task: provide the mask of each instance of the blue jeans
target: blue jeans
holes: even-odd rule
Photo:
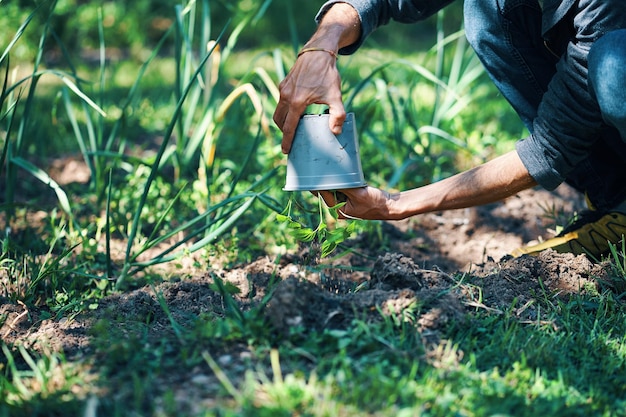
[[[537,0],[465,0],[464,11],[466,36],[497,87],[512,106],[531,133],[539,105],[550,81],[555,73],[559,52],[563,45],[545,43],[541,33],[541,8]],[[592,204],[599,209],[608,210],[626,199],[626,30],[619,30],[607,33],[593,44],[588,59],[589,72],[588,76],[590,92],[598,103],[607,126],[601,137],[590,150],[589,156],[575,167],[567,176],[566,182],[587,195]]]
[[[590,52],[588,61],[590,90],[598,102],[605,122],[609,125],[615,127],[620,134],[622,139],[626,140],[626,28],[608,33],[595,42]]]

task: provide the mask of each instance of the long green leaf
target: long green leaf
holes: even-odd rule
[[[16,105],[17,105],[18,101],[14,102],[9,110],[11,110],[8,127],[6,131],[5,136],[2,152],[0,156],[0,175],[2,175],[7,157],[10,147],[10,138],[13,126],[15,112],[14,111]]]
[[[103,116],[106,116],[106,112],[82,91],[71,79],[70,75],[62,71],[50,69],[45,70],[36,70],[31,74],[11,85],[7,90],[8,93],[16,89],[23,84],[31,81],[31,87],[34,91],[34,87],[32,87],[40,77],[47,74],[56,76],[58,78],[71,90],[91,107]]]
[[[68,93],[66,89],[62,89],[61,92],[67,115],[69,121],[81,153],[85,162],[86,162],[89,167],[92,177],[96,176],[95,167],[93,164],[93,159],[89,157],[89,146],[79,126],[77,118]]]
[[[1,156],[0,157],[0,175],[3,173],[6,159],[9,151],[10,144],[10,140],[14,119],[15,114],[15,110],[20,99],[21,95],[17,95],[19,96],[13,102],[9,104],[7,109],[5,113],[0,117],[0,121],[4,120],[10,113],[8,126],[5,133],[5,138]],[[6,90],[8,85],[9,63],[9,59],[7,59],[7,68],[5,74],[2,92],[0,96],[0,110],[2,109],[6,95]]]
[[[58,184],[58,183],[51,178],[47,173],[33,164],[20,157],[13,157],[10,161],[14,164],[21,167],[43,183],[52,188],[56,195],[61,207],[67,214],[71,216],[71,208],[69,200],[66,194]]]
[[[136,268],[142,268],[174,260],[187,253],[192,253],[204,247],[213,241],[232,226],[249,208],[255,200],[257,196],[253,196],[241,206],[225,221],[217,228],[203,238],[184,250],[167,255],[167,253],[171,252],[171,248],[156,256],[151,260],[144,262],[135,263],[132,265]]]
[[[453,136],[441,129],[433,126],[423,126],[418,129],[418,133],[423,134],[421,133],[428,134],[433,134],[449,142],[462,149],[467,150],[467,144],[460,139]]]
[[[184,185],[178,192],[174,198],[169,202],[167,207],[163,211],[157,220],[156,224],[154,225],[152,233],[148,237],[146,241],[142,247],[137,253],[139,254],[153,246],[157,245],[159,242],[153,240],[155,235],[157,234],[160,229],[160,227],[166,219],[168,214],[171,212],[174,207],[174,204],[179,200],[183,193],[186,187]]]
[[[155,161],[152,169],[144,187],[144,191],[141,197],[133,219],[127,245],[125,258],[127,261],[131,258],[131,254],[133,243],[140,225],[140,215],[146,202],[149,190],[157,174],[161,159],[167,148],[168,143],[171,137],[178,120],[186,97],[193,85],[193,81],[187,85],[185,90],[179,99],[173,115],[164,137],[163,141],[156,155]],[[196,70],[196,74],[199,74],[203,66],[211,56],[213,49],[211,49],[205,56]],[[218,39],[219,40],[225,33],[227,25],[223,30]],[[195,79],[195,76],[191,78]]]
[[[189,240],[202,233],[214,224],[219,224],[221,220],[230,216],[235,209],[225,213],[215,214],[220,210],[231,206],[240,200],[256,197],[256,193],[243,193],[232,198],[224,200],[208,208],[205,212],[182,224],[168,232],[149,242],[149,246],[143,248],[144,252],[149,247],[154,247],[168,240],[181,233],[191,230],[194,231],[185,237],[182,241],[165,251],[166,253],[171,251],[175,247]],[[136,254],[131,259],[133,262],[140,255]],[[210,218],[210,222],[205,221]]]
[[[27,18],[18,29],[16,33],[12,39],[4,50],[2,55],[0,57],[0,64],[6,59],[14,45],[16,44],[19,39],[23,34],[26,28],[32,20],[40,6],[39,4],[35,9]]]
[[[173,31],[173,27],[171,26],[160,39],[158,43],[153,48],[151,54],[148,58],[142,65],[121,107],[121,116],[116,120],[104,149],[108,151],[110,150],[114,141],[117,137],[117,133],[120,127],[127,109],[138,92],[140,84],[149,66],[158,55]]]
[[[112,191],[112,170],[109,170],[108,182],[107,187],[107,195],[105,213],[105,241],[106,263],[107,279],[113,278],[112,270],[111,247],[111,235],[110,214]]]
[[[394,65],[406,66],[427,80],[447,91],[449,90],[447,84],[424,66],[416,64],[405,59],[399,59],[387,62],[386,62],[376,67],[354,87],[351,90],[350,94],[345,101],[346,108],[349,108],[359,92],[373,80],[375,76],[384,70]]]
[[[104,117],[107,117],[106,112],[84,93],[78,87],[75,83],[71,81],[68,77],[61,73],[55,71],[51,71],[58,74],[56,75],[78,96],[86,103]]]

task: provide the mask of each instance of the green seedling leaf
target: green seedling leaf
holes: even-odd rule
[[[105,111],[92,100],[84,93],[80,89],[77,85],[64,75],[57,72],[58,77],[65,83],[67,87],[71,90],[86,103],[101,115],[101,116],[106,117],[107,115]]]
[[[239,289],[231,283],[226,282],[214,274],[211,274],[214,281],[213,283],[214,287],[223,298],[226,309],[226,313],[237,320],[239,324],[243,326],[246,322],[246,318],[234,299],[233,294],[239,293]]]
[[[276,218],[278,222],[282,222],[291,221],[291,218],[286,215],[282,214],[278,214],[277,213]]]
[[[339,228],[341,229],[332,230],[327,233],[326,237],[326,241],[331,242],[340,243],[346,239],[346,237],[349,237],[349,233],[347,233],[347,230],[343,228]]]
[[[303,228],[302,224],[296,221],[290,220],[288,226],[291,229],[299,229]]]
[[[332,217],[336,220],[338,220],[339,214],[339,209],[345,205],[346,204],[345,200],[327,208]],[[337,201],[337,193],[335,193],[335,201]]]
[[[329,210],[334,211],[338,210],[339,209],[345,205],[346,205],[346,202],[341,202],[333,206],[329,207]]]
[[[60,206],[67,214],[71,215],[71,209],[69,200],[66,194],[62,189],[57,182],[52,179],[46,172],[21,157],[15,157],[10,160],[11,162],[19,166],[48,186],[53,189],[57,196]]]
[[[2,63],[7,57],[9,53],[13,47],[17,42],[24,32],[26,28],[32,20],[36,14],[40,6],[37,6],[35,10],[31,13],[18,29],[16,33],[5,49],[0,57],[0,63]]]
[[[351,222],[343,229],[343,233],[344,239],[350,238],[349,237],[355,232],[356,228],[356,222]]]
[[[292,236],[301,242],[311,242],[315,240],[320,243],[322,257],[328,256],[345,240],[355,231],[356,223],[350,222],[344,227],[338,222],[333,222],[332,228],[326,223],[324,218],[326,210],[333,216],[335,220],[338,220],[338,210],[346,204],[345,200],[331,207],[325,207],[322,199],[318,199],[319,209],[319,223],[315,229],[307,227],[296,221],[290,216],[292,204],[294,200],[290,199],[285,209],[276,217],[280,221],[284,221],[288,222],[288,226],[292,231]]]
[[[302,228],[298,229],[295,229],[294,234],[294,235],[299,241],[306,242],[310,242],[314,239],[316,235],[316,231],[315,231],[310,228]]]
[[[326,257],[332,253],[336,248],[338,244],[339,243],[329,240],[325,240],[321,245],[321,257]]]

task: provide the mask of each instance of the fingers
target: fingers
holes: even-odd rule
[[[337,203],[347,202],[348,198],[347,195],[340,191],[335,191],[337,192],[334,192]]]
[[[274,114],[274,120],[277,125],[282,130],[283,136],[281,145],[281,149],[284,154],[288,154],[290,152],[297,127],[301,117],[302,112],[294,111],[292,109],[286,113],[281,123],[277,122],[277,117],[283,117],[276,113]],[[329,127],[332,133],[336,135],[341,134],[344,121],[345,121],[346,115],[342,105],[340,111],[330,112],[329,121]]]
[[[281,96],[281,100],[278,103],[273,116],[273,119],[276,124],[283,133],[283,137],[281,145],[281,149],[284,154],[288,154],[291,148],[296,129],[301,115],[306,110],[306,105],[293,105],[288,99]]]
[[[321,191],[312,191],[311,193],[316,196],[320,197],[321,196],[325,202],[330,208],[338,204],[348,202],[348,196],[340,191]]]
[[[308,105],[315,104],[327,104],[330,110],[329,125],[330,130],[335,134],[341,133],[343,123],[346,117],[341,95],[341,81],[335,63],[335,58],[324,52],[320,54],[310,53],[298,58],[294,66],[286,77],[279,85],[280,97],[272,119],[283,133],[281,148],[282,152],[286,154],[290,151],[297,126],[301,115],[305,112]]]
[[[344,219],[361,220],[361,218],[354,216],[348,213],[352,210],[350,206],[350,198],[348,194],[352,194],[353,190],[349,189],[341,191],[313,191],[312,193],[317,196],[322,198],[328,207],[333,207],[341,203],[348,203],[337,210],[339,219]],[[346,193],[342,192],[345,191]]]
[[[331,207],[336,206],[337,202],[335,198],[335,193],[331,191],[318,191],[316,192],[319,198],[320,195],[322,197],[327,206]]]
[[[279,84],[280,96],[279,101],[274,112],[273,119],[277,126],[283,133],[283,137],[281,147],[283,153],[288,154],[291,148],[297,125],[301,115],[306,110],[307,102],[298,95],[298,89],[297,85],[298,73],[297,69],[294,67],[283,81]]]
[[[328,207],[333,207],[340,203],[347,201],[347,196],[341,192],[337,191],[313,191],[312,193],[317,196],[322,198]],[[358,219],[349,215],[345,214],[341,209],[337,210],[339,219]]]
[[[283,133],[283,137],[281,145],[281,149],[284,154],[288,154],[290,151],[298,124],[302,113],[291,109],[285,115],[282,123],[276,122],[276,117],[283,117],[276,114],[275,112],[274,120]],[[333,134],[337,135],[341,134],[343,125],[346,118],[346,113],[342,104],[339,100],[339,106],[336,105],[330,108],[329,121],[329,128]]]
[[[281,145],[281,149],[284,154],[288,154],[290,152],[293,140],[300,117],[300,113],[289,111],[286,116],[284,122],[282,126],[283,137]]]
[[[329,127],[331,131],[334,135],[338,135],[342,133],[343,124],[346,118],[346,112],[342,101],[340,96],[329,99]]]

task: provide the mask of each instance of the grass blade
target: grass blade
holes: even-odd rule
[[[217,220],[193,230],[194,232],[150,260],[143,262],[136,262],[131,265],[135,268],[134,272],[150,266],[174,260],[187,253],[192,253],[204,247],[213,241],[227,230],[231,228],[250,207],[257,197],[256,195],[252,195],[245,203],[235,210],[217,219],[218,222],[226,217],[227,219],[201,239],[182,251],[171,253],[177,248],[210,228],[215,226]],[[177,228],[176,233],[185,230],[190,230],[192,225],[195,225],[208,216],[209,212],[195,218],[181,227]],[[175,235],[174,230],[167,235]]]
[[[9,53],[13,47],[19,39],[23,34],[25,30],[32,20],[40,6],[39,4],[35,9],[27,18],[18,29],[16,33],[5,49],[4,49],[3,53],[0,57],[0,64],[8,57]]]
[[[185,98],[191,89],[193,83],[189,83],[179,99],[173,115],[164,137],[163,141],[156,155],[153,167],[147,180],[132,222],[131,229],[128,240],[125,259],[129,260],[131,257],[132,246],[140,224],[140,215],[142,210],[146,203],[148,193],[152,183],[156,177],[159,167],[161,159],[166,150],[169,141],[179,118]],[[213,50],[212,48],[205,56],[196,70],[196,76],[201,71],[203,66],[209,59]],[[218,39],[222,37],[226,30],[226,26],[220,35]]]
[[[45,184],[52,188],[56,195],[62,209],[71,217],[71,208],[69,200],[66,193],[62,189],[46,172],[29,162],[20,157],[15,157],[11,159],[12,163],[22,168]]]
[[[90,98],[73,82],[69,79],[66,75],[56,71],[54,71],[64,84],[65,84],[79,97],[102,116],[105,117],[107,116],[105,111]]]
[[[111,198],[113,186],[112,185],[112,171],[110,168],[109,172],[107,190],[107,196],[105,214],[105,241],[106,263],[106,275],[109,280],[113,277],[112,269],[111,248],[111,227],[110,220]]]

